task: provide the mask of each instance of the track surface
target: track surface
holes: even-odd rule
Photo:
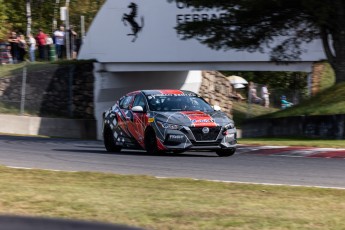
[[[214,152],[189,152],[177,155],[150,155],[142,151],[124,151],[114,154],[107,154],[101,141],[86,141],[29,137],[0,136],[0,164],[12,167],[18,167],[73,171],[86,171],[107,172],[123,174],[131,174],[150,175],[160,177],[177,177],[242,182],[314,186],[345,188],[345,150],[296,148],[284,147],[259,147],[239,146],[238,150],[234,156],[225,158],[218,157]]]

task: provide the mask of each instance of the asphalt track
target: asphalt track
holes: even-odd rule
[[[239,146],[238,150],[234,156],[222,158],[211,152],[188,152],[181,154],[167,154],[151,155],[141,151],[124,150],[120,153],[112,154],[107,153],[101,141],[89,141],[43,138],[10,136],[0,135],[0,164],[11,167],[72,171],[91,171],[124,174],[152,175],[158,177],[168,177],[189,178],[249,183],[328,187],[345,189],[345,150],[262,146],[261,147]]]

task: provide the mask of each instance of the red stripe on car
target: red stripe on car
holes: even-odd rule
[[[159,91],[163,94],[169,94],[173,95],[176,94],[177,95],[184,94],[182,91],[178,90],[161,90]]]

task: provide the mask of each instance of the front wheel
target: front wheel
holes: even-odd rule
[[[121,150],[121,146],[116,145],[116,143],[113,132],[112,131],[109,127],[105,127],[104,134],[103,133],[104,143],[105,147],[108,152],[120,152]]]
[[[152,129],[150,129],[146,131],[145,138],[144,137],[145,147],[146,151],[150,154],[156,154],[158,152],[157,141],[156,135],[154,130]]]
[[[231,149],[225,149],[217,150],[216,153],[219,157],[228,157],[234,155],[234,154],[236,150],[235,148]]]

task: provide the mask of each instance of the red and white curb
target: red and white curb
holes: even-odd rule
[[[323,148],[305,147],[283,146],[258,146],[238,145],[238,152],[245,154],[256,154],[260,155],[279,156],[297,157],[318,158],[334,158],[345,159],[345,149],[331,148]]]

